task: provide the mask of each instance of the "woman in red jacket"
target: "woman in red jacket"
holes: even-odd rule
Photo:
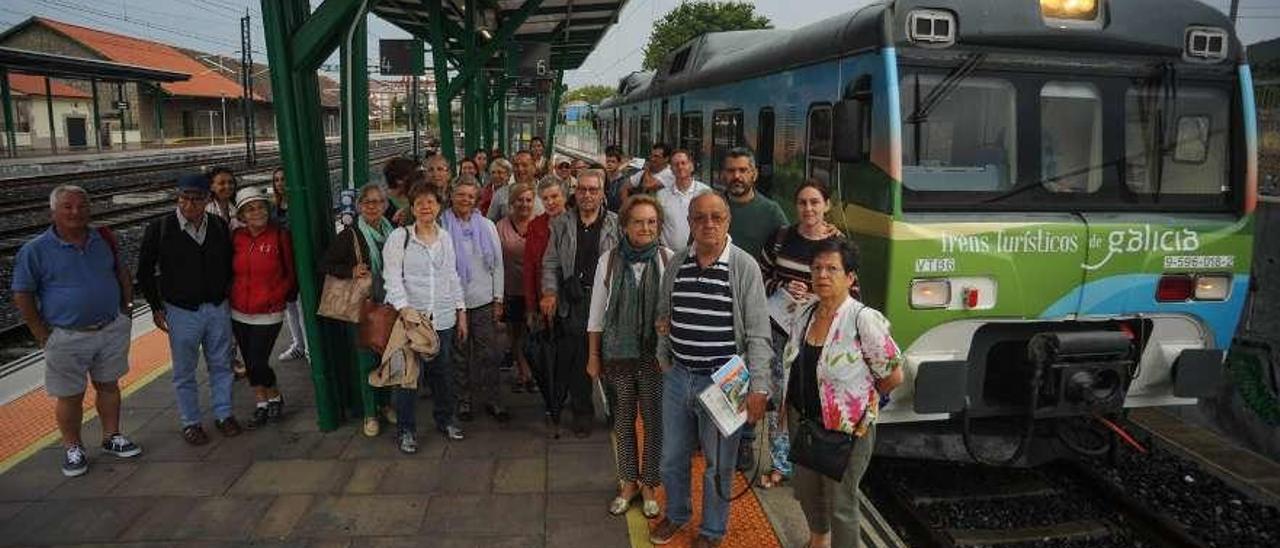
[[[233,232],[233,278],[230,298],[233,333],[244,358],[250,383],[255,393],[256,407],[249,425],[255,428],[281,417],[284,402],[277,385],[276,375],[269,365],[270,355],[282,326],[286,304],[297,293],[291,243],[288,233],[270,218],[270,194],[263,188],[242,188],[236,195],[237,213],[243,225]]]
[[[532,328],[536,323],[535,318],[539,317],[538,300],[541,293],[541,269],[543,255],[550,242],[550,220],[564,213],[566,200],[563,187],[555,180],[541,182],[538,186],[538,194],[546,211],[529,222],[526,235],[523,275],[524,297],[526,304],[526,322]]]

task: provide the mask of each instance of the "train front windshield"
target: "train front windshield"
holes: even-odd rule
[[[948,70],[904,67],[900,81],[903,161],[904,209],[1018,209],[1073,210],[1138,209],[1186,211],[1225,211],[1235,203],[1230,178],[1231,82],[1182,78],[1168,67],[1139,66],[1132,76],[1085,77],[1079,70],[1072,74],[983,71],[975,62]]]

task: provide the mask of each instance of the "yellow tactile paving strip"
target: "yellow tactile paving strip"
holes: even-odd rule
[[[754,490],[750,491],[731,503],[727,534],[722,541],[721,548],[781,548],[781,544]],[[702,484],[705,462],[702,456],[698,454],[693,460],[691,495],[694,516],[668,546],[677,547],[691,546],[698,534],[698,526],[701,522]],[[627,515],[632,547],[652,547],[648,539],[649,530],[657,520],[648,520],[643,517],[639,504],[635,504]],[[746,478],[740,473],[735,473],[730,496],[740,493],[748,486]],[[641,439],[637,449],[637,454],[643,454],[643,422],[637,418],[637,437]],[[665,490],[659,490],[658,498],[665,509]]]
[[[54,408],[55,399],[50,397],[42,387],[0,406],[0,473],[5,472],[58,437]],[[171,363],[167,336],[158,329],[133,339],[130,351],[130,370],[119,382],[125,396],[142,387],[169,369]],[[87,421],[97,416],[94,410],[95,394],[91,387],[86,394],[84,405],[86,412],[83,420]]]

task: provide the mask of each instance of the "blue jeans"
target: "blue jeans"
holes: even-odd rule
[[[197,310],[192,311],[165,303],[165,314],[169,329],[169,339],[173,369],[173,381],[182,427],[202,422],[196,371],[202,347],[208,371],[213,415],[218,421],[232,416],[232,386],[234,377],[231,369],[232,337],[230,309],[226,300],[218,304],[202,303]]]
[[[450,376],[451,356],[455,329],[451,328],[437,331],[440,340],[439,353],[431,360],[420,360],[419,382],[427,382],[431,390],[433,402],[433,416],[437,429],[442,429],[452,424],[455,404]],[[415,412],[418,393],[416,389],[395,388],[393,400],[396,413],[398,431],[416,433],[416,419]]]
[[[697,394],[711,384],[710,374],[693,373],[681,365],[674,365],[664,376],[662,403],[663,436],[662,479],[667,495],[667,517],[674,523],[683,525],[692,518],[691,495],[691,460],[695,449],[701,445],[706,462],[703,483],[703,496],[701,534],[713,539],[723,538],[726,533],[731,490],[741,429],[730,436],[722,438],[715,424],[697,399]],[[714,488],[718,469],[720,478],[720,490]]]

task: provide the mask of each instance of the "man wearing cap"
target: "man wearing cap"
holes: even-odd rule
[[[168,334],[173,364],[173,381],[178,405],[183,438],[192,445],[203,445],[209,441],[202,425],[196,371],[202,347],[208,369],[212,408],[216,427],[226,438],[238,435],[242,429],[232,414],[231,319],[227,297],[231,283],[232,244],[229,228],[221,219],[205,211],[210,185],[208,177],[202,174],[188,174],[178,180],[178,206],[174,215],[166,215],[150,223],[145,231],[138,259],[137,281],[152,309],[156,326]]]
[[[55,414],[65,452],[61,471],[68,477],[83,475],[89,466],[80,435],[86,376],[92,381],[96,394],[95,404],[103,427],[102,451],[120,457],[132,457],[142,453],[139,447],[120,434],[120,394],[117,380],[128,371],[128,352],[130,344],[132,289],[131,279],[120,260],[113,234],[105,228],[90,228],[90,202],[87,192],[78,186],[66,185],[55,187],[50,196],[52,226],[20,249],[14,263],[11,287],[15,306],[46,356],[45,391],[56,399]]]

